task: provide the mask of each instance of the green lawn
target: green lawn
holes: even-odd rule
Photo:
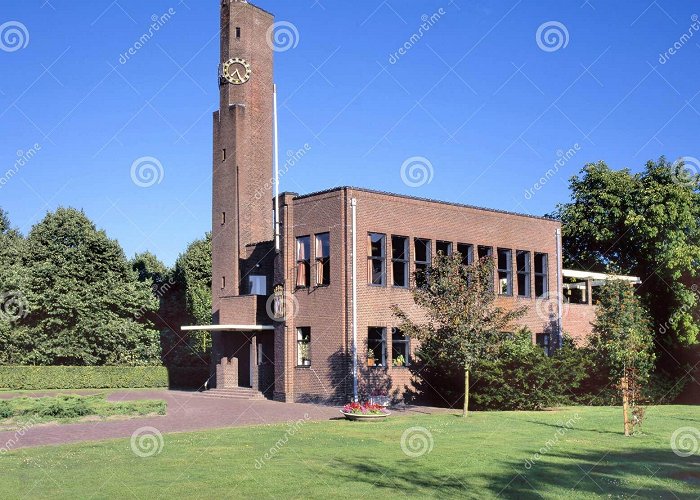
[[[502,412],[474,413],[466,420],[454,415],[393,416],[384,422],[366,423],[339,420],[241,428],[192,433],[164,435],[160,453],[142,459],[134,454],[129,439],[87,444],[19,450],[0,456],[0,498],[50,498],[129,497],[297,498],[446,497],[473,498],[590,498],[603,495],[615,497],[696,498],[700,496],[700,454],[680,458],[671,449],[671,435],[681,427],[700,432],[700,408],[688,406],[649,407],[643,435],[627,438],[621,435],[621,410],[617,408],[570,408],[547,412]],[[402,435],[415,427],[421,427],[403,442],[409,454],[402,451]],[[533,455],[541,449],[543,453],[538,459]]]

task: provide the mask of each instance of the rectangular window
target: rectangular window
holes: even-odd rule
[[[386,366],[386,329],[381,327],[369,327],[368,332],[367,366]]]
[[[425,273],[431,264],[432,258],[431,240],[416,238],[414,241],[414,250],[416,274],[416,286],[423,286],[425,277]]]
[[[323,233],[315,235],[316,246],[315,253],[316,267],[316,282],[317,286],[326,286],[330,284],[330,238],[329,233]]]
[[[221,225],[225,225],[226,221],[226,212],[222,212],[221,215]]]
[[[436,240],[436,251],[438,254],[442,253],[443,255],[448,256],[452,254],[452,243],[447,241],[442,241],[438,240],[437,242]]]
[[[237,40],[238,39],[240,39],[241,35],[241,29],[240,27],[236,27],[235,32]]]
[[[530,252],[528,251],[517,250],[516,255],[517,279],[517,294],[521,297],[530,297],[531,295],[530,289],[531,273]]]
[[[310,366],[311,362],[310,349],[310,327],[299,327],[297,330],[297,366]]]
[[[221,278],[221,289],[225,289],[226,287],[226,278],[227,277],[223,276]]]
[[[369,233],[368,238],[369,253],[368,260],[368,281],[371,285],[382,286],[386,286],[386,235],[378,233]]]
[[[303,236],[296,239],[296,259],[297,267],[296,286],[302,288],[308,288],[310,285],[310,236]]]
[[[406,288],[409,286],[409,241],[407,237],[399,236],[392,236],[392,272],[393,286],[397,287]]]
[[[392,328],[392,365],[396,367],[403,367],[409,365],[410,347],[410,340],[399,328]]]
[[[471,265],[473,262],[473,245],[469,244],[459,243],[457,245],[457,250],[460,254],[462,258],[463,265]]]
[[[486,258],[491,258],[493,254],[493,248],[489,246],[478,246],[478,256],[479,260]],[[491,281],[491,285],[490,289],[493,290],[493,274],[492,272]]]
[[[549,333],[536,333],[536,344],[544,350],[546,354],[551,354],[551,347],[550,342],[551,338]]]
[[[537,297],[546,297],[548,294],[548,258],[547,254],[541,253],[535,253],[534,258],[535,293]]]
[[[498,267],[499,289],[499,295],[512,296],[513,292],[512,285],[512,251],[509,249],[498,249]]]
[[[222,149],[222,161],[225,161],[227,158],[227,151],[226,149]]]

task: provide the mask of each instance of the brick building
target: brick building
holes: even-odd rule
[[[281,193],[274,198],[270,189],[274,158],[274,116],[273,51],[269,39],[274,21],[272,14],[242,0],[221,1],[220,110],[214,114],[212,238],[213,255],[212,324],[182,328],[212,332],[213,372],[217,392],[233,396],[273,398],[282,401],[342,402],[352,397],[356,382],[361,397],[380,391],[399,396],[417,383],[411,370],[416,344],[399,331],[390,307],[395,303],[417,320],[423,313],[414,306],[410,287],[414,271],[429,264],[437,253],[459,252],[468,261],[489,255],[495,260],[494,288],[503,307],[529,306],[526,316],[517,324],[533,331],[533,341],[548,347],[559,342],[562,329],[580,339],[591,331],[593,286],[606,277],[561,270],[561,223],[549,219],[344,186],[312,194]]]

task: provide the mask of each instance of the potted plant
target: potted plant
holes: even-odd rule
[[[375,362],[374,353],[370,351],[370,353],[368,353],[368,357],[367,362],[368,366],[375,366]]]
[[[311,361],[310,360],[310,345],[307,343],[301,343],[300,346],[301,366],[310,366]]]
[[[401,353],[400,355],[393,359],[393,366],[397,367],[401,367],[406,366],[406,362],[404,357]]]
[[[353,402],[345,405],[341,411],[346,419],[354,421],[369,421],[380,420],[387,417],[390,413],[385,408],[378,404],[367,402],[361,403]]]

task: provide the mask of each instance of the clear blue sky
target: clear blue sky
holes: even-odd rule
[[[639,170],[649,158],[699,156],[700,106],[700,34],[696,34],[662,65],[658,58],[689,32],[700,6],[690,1],[494,1],[480,0],[410,1],[260,0],[257,4],[296,26],[298,46],[277,54],[276,77],[280,94],[280,135],[282,155],[309,144],[311,150],[284,175],[282,189],[305,193],[345,184],[533,214],[544,214],[568,198],[567,179],[588,162],[604,160],[613,167]],[[0,204],[25,234],[47,211],[62,205],[81,208],[125,248],[128,255],[149,249],[170,265],[189,242],[210,230],[211,115],[218,103],[218,0],[1,0],[0,25],[16,21],[25,25],[29,40],[4,40],[0,61]],[[157,158],[164,170],[160,182],[144,189],[130,178],[133,161],[148,156]],[[406,159],[416,156],[427,158],[432,166],[432,180],[414,188],[399,175]],[[176,13],[125,65],[118,59],[147,31],[153,14],[163,15],[171,7]],[[443,8],[444,15],[395,62],[389,58],[420,29],[422,14],[432,15]],[[549,21],[561,22],[567,33],[550,47],[536,41],[538,28]],[[525,195],[565,151],[579,144],[578,152],[540,189]],[[8,178],[19,153],[36,145],[41,147],[33,158]]]

